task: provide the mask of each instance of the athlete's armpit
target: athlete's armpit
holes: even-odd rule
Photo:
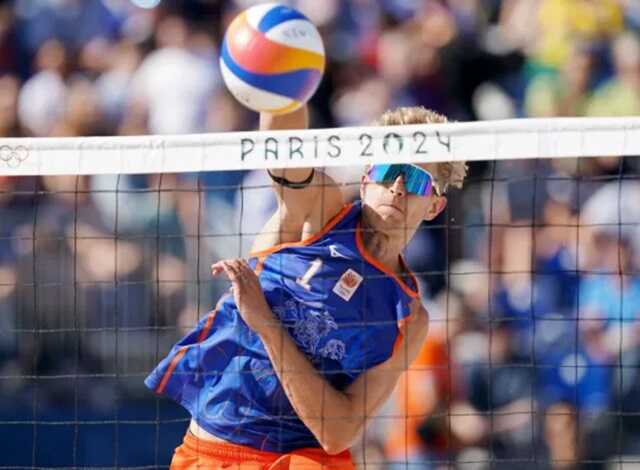
[[[345,201],[340,188],[333,179],[321,171],[317,170],[309,186],[299,189],[288,188],[276,184],[272,185],[279,205],[277,210],[264,226],[260,233],[256,238],[252,247],[252,252],[264,251],[276,245],[284,243],[298,242],[311,237],[322,230],[331,219],[344,207]]]

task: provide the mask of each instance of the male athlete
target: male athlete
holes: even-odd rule
[[[231,282],[233,292],[222,297],[216,308],[199,322],[195,329],[179,342],[144,382],[148,387],[181,403],[193,416],[183,444],[173,454],[172,469],[247,467],[256,469],[309,468],[353,469],[349,450],[370,418],[388,398],[400,377],[416,356],[428,330],[428,314],[420,302],[417,282],[404,263],[401,253],[423,220],[433,220],[446,206],[445,190],[451,185],[460,187],[467,171],[464,163],[371,165],[361,179],[361,201],[346,205],[339,188],[328,176],[313,168],[270,171],[279,207],[255,240],[250,260],[224,260],[212,265],[212,275],[225,275]],[[379,124],[394,125],[447,121],[444,117],[423,108],[402,108],[384,115]],[[307,127],[307,109],[282,116],[261,115],[261,129],[293,129]]]

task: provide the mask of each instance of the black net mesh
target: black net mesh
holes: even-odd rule
[[[636,156],[554,160],[531,160],[473,163],[463,191],[450,191],[448,209],[433,222],[424,224],[406,250],[407,259],[422,287],[422,296],[431,318],[430,333],[417,359],[352,451],[356,464],[373,468],[617,468],[640,461],[640,424],[638,420],[640,299],[640,161]],[[265,172],[213,172],[184,175],[2,177],[0,189],[0,422],[0,468],[166,468],[190,421],[182,407],[147,390],[142,380],[228,288],[228,282],[210,277],[209,266],[219,259],[247,256],[251,241],[276,206]],[[358,171],[333,170],[348,197],[357,197]]]

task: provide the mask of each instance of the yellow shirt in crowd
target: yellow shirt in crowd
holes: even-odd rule
[[[609,37],[621,32],[624,26],[624,13],[617,0],[542,0],[538,14],[539,25],[538,42],[534,56],[535,60],[546,66],[553,68],[561,67],[569,54],[571,43],[576,39],[597,39],[603,37]]]

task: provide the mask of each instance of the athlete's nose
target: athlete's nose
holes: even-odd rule
[[[403,175],[399,175],[391,186],[389,186],[389,191],[390,189],[391,193],[398,197],[403,197],[406,193],[406,189],[404,183],[404,179]]]

